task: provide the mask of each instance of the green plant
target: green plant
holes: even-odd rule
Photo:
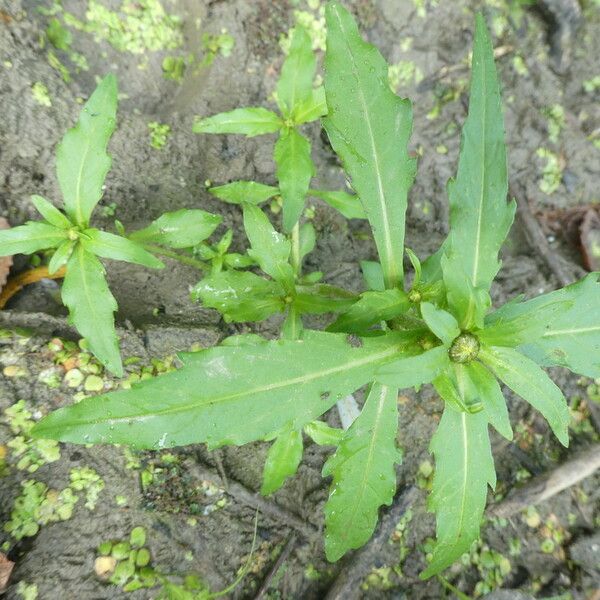
[[[380,262],[362,265],[369,290],[357,296],[316,282],[321,274],[302,274],[302,258],[314,245],[314,230],[299,222],[312,175],[307,142],[297,130],[298,125],[325,112],[321,91],[312,89],[314,68],[302,30],[298,27],[276,91],[283,117],[262,108],[241,109],[199,121],[197,132],[258,134],[280,132],[275,152],[279,188],[252,182],[237,182],[212,193],[242,205],[250,255],[266,276],[251,272],[217,271],[201,281],[194,294],[231,320],[259,320],[277,312],[286,312],[281,339],[268,341],[256,335],[235,336],[218,346],[181,356],[182,368],[123,390],[89,399],[50,414],[34,427],[34,435],[78,443],[121,443],[140,448],[161,448],[194,443],[241,445],[256,440],[273,440],[265,466],[263,492],[274,492],[297,468],[303,452],[303,432],[318,443],[337,447],[322,472],[334,479],[325,509],[325,551],[331,561],[367,542],[376,525],[379,506],[392,503],[396,486],[395,466],[402,458],[396,444],[398,429],[397,390],[433,382],[445,406],[430,447],[436,462],[429,507],[437,514],[437,540],[423,578],[439,573],[467,551],[478,536],[488,490],[496,479],[487,425],[511,440],[512,431],[498,379],[540,411],[563,446],[568,444],[569,412],[563,394],[540,367],[559,365],[590,377],[600,377],[600,287],[595,273],[566,288],[526,301],[520,297],[493,311],[488,290],[501,265],[497,256],[513,221],[516,203],[507,201],[507,171],[501,102],[491,43],[482,16],[477,16],[473,55],[469,113],[464,125],[457,176],[449,183],[450,233],[439,250],[422,263],[408,248],[406,252],[415,272],[410,286],[404,283],[404,212],[417,165],[407,152],[412,120],[410,102],[394,95],[388,84],[388,65],[377,50],[361,38],[355,21],[337,1],[327,5],[327,44],[324,87],[328,112],[323,122],[333,148],[341,159],[372,228]],[[335,430],[317,419],[342,399],[365,385],[369,390],[361,413],[347,431]],[[283,199],[283,233],[278,232],[258,205],[279,193]],[[308,312],[340,312],[326,331],[304,330],[301,315]]]
[[[111,158],[106,151],[109,140],[115,128],[117,104],[117,84],[114,75],[108,75],[100,83],[83,108],[77,125],[66,133],[56,152],[57,177],[63,195],[64,213],[39,195],[32,196],[32,202],[44,219],[0,232],[0,256],[22,253],[27,254],[50,250],[52,254],[47,268],[51,275],[66,266],[66,272],[62,289],[62,300],[69,310],[71,320],[82,336],[86,338],[92,353],[113,373],[120,376],[123,370],[114,323],[113,312],[117,310],[117,304],[107,285],[104,268],[98,257],[125,261],[153,268],[162,268],[164,264],[153,255],[162,254],[177,258],[168,248],[180,249],[197,245],[209,237],[221,221],[220,217],[201,210],[181,210],[164,214],[146,228],[133,232],[127,238],[121,223],[115,222],[121,236],[90,227],[92,214],[103,194],[103,186],[111,165]]]

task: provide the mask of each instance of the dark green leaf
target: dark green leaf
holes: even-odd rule
[[[508,387],[538,410],[545,418],[559,440],[566,448],[569,444],[568,429],[570,418],[569,410],[565,399],[561,391],[548,376],[535,362],[511,348],[503,347],[482,347],[480,354],[481,359]]]
[[[456,374],[456,363],[449,365],[432,381],[433,385],[441,399],[449,406],[457,412],[473,412],[468,405],[468,401],[462,396],[458,388],[458,384]]]
[[[470,414],[445,408],[439,426],[431,441],[430,450],[435,456],[436,466],[432,490],[429,500],[429,509],[436,512],[437,528],[437,541],[430,564],[420,576],[424,579],[439,573],[456,561],[463,553],[468,552],[473,541],[479,537],[479,530],[486,502],[488,485],[495,488],[496,478],[489,439],[487,420],[485,413]]]
[[[341,213],[345,217],[349,219],[365,219],[366,215],[363,207],[357,195],[348,193],[341,191],[333,191],[315,190],[311,189],[309,192],[310,195],[319,198]]]
[[[385,285],[382,268],[380,262],[370,261],[361,261],[360,264],[365,282],[369,290],[374,291],[385,291]]]
[[[226,202],[234,204],[248,203],[249,204],[259,204],[268,200],[279,193],[279,188],[251,181],[236,181],[225,185],[209,188],[209,193],[218,198]]]
[[[377,49],[363,40],[350,13],[337,2],[331,2],[326,6],[327,48],[325,63],[325,88],[329,113],[323,122],[334,149],[341,159],[369,219],[379,254],[387,287],[397,287],[403,280],[402,262],[407,194],[415,175],[415,161],[408,156],[407,146],[412,124],[412,114],[410,103],[397,97],[391,90],[388,81],[388,65]]]
[[[348,311],[338,317],[335,321],[327,327],[328,331],[336,332],[359,333],[368,329],[373,325],[390,320],[407,311],[410,305],[406,295],[402,290],[396,288],[383,291],[368,291],[361,294],[360,299],[351,306]]]
[[[101,257],[110,259],[123,261],[138,264],[151,268],[163,268],[164,264],[140,245],[126,238],[96,229],[88,229],[83,232],[81,242],[88,251]]]
[[[284,310],[285,304],[283,298],[286,294],[278,282],[268,280],[246,271],[223,271],[204,278],[195,287],[191,293],[194,298],[201,301],[204,306],[217,309],[229,321],[243,322],[264,320],[273,314]]]
[[[430,330],[443,342],[445,346],[449,347],[456,337],[460,336],[460,329],[456,320],[451,314],[427,302],[421,302],[420,307],[422,316]]]
[[[41,250],[58,246],[67,239],[67,231],[60,229],[48,224],[40,222],[32,221],[24,225],[3,230],[0,230],[0,256],[9,256],[20,253],[25,254],[30,254]]]
[[[305,29],[298,24],[291,32],[291,42],[288,55],[282,66],[280,77],[277,84],[276,91],[277,99],[280,110],[285,117],[294,119],[299,110],[312,98],[314,77],[316,68],[316,60],[312,48],[312,41]]]
[[[335,453],[326,463],[323,469],[323,476],[334,475],[328,501],[325,506],[325,548],[327,559],[334,562],[351,549],[361,547],[371,536],[377,523],[379,506],[391,504],[396,488],[396,475],[394,465],[401,461],[401,454],[395,445],[398,426],[397,389],[374,383],[361,413],[343,437]]]
[[[464,271],[472,289],[488,291],[492,281],[499,269],[498,253],[514,219],[515,202],[507,203],[507,167],[500,93],[494,63],[493,50],[483,17],[479,14],[477,18],[473,54],[469,113],[463,129],[458,169],[456,179],[449,182],[448,190],[450,205],[450,234],[446,250],[448,260],[446,269]],[[454,280],[444,278],[449,292],[459,283]]]
[[[290,231],[301,216],[310,182],[315,173],[315,169],[311,157],[311,146],[309,141],[294,128],[288,128],[282,132],[275,145],[274,158],[277,167],[276,172],[283,201],[283,224],[285,231]]]
[[[165,213],[145,228],[134,232],[128,237],[132,240],[141,243],[155,243],[177,249],[192,247],[208,238],[222,221],[222,217],[197,209],[183,209]]]
[[[63,303],[68,307],[71,321],[78,331],[87,341],[91,352],[104,364],[107,369],[119,377],[122,375],[122,365],[114,323],[113,312],[117,311],[117,304],[107,285],[104,268],[96,256],[85,249],[82,244],[77,244],[67,263],[67,270],[61,290]]]
[[[273,493],[281,487],[287,478],[295,474],[302,458],[303,450],[302,431],[291,429],[283,432],[278,435],[269,450],[263,472],[263,481],[261,489],[261,494],[266,495]]]
[[[407,388],[421,385],[427,383],[431,383],[449,364],[448,350],[443,346],[439,346],[432,349],[413,356],[402,358],[386,364],[377,371],[375,375],[376,381],[399,388]]]
[[[72,222],[58,209],[54,205],[44,198],[38,195],[32,195],[31,198],[34,205],[43,218],[51,225],[60,229],[68,229],[74,226]]]
[[[297,286],[297,293],[294,298],[294,306],[300,313],[317,314],[347,310],[352,305],[355,300],[344,295],[340,295],[329,286],[321,284],[311,286]]]
[[[208,443],[211,448],[227,444],[240,445],[251,441],[264,439],[289,426],[298,430],[325,412],[340,398],[344,397],[370,381],[376,368],[401,352],[406,342],[401,333],[363,340],[361,347],[354,347],[346,341],[346,336],[321,332],[305,331],[301,341],[278,340],[252,346],[230,347],[216,347],[183,356],[184,366],[180,369],[140,383],[129,389],[87,399],[53,413],[38,423],[34,430],[36,437],[57,439],[78,443],[123,443],[135,447],[156,448],[195,443]]]
[[[275,113],[267,109],[260,107],[234,109],[229,112],[222,113],[196,121],[193,126],[193,132],[198,133],[223,134],[242,134],[249,137],[277,132],[282,128],[284,124],[280,117]]]
[[[283,235],[277,232],[264,213],[259,207],[251,204],[244,204],[243,210],[245,231],[252,248],[247,251],[264,272],[280,283],[287,289],[293,287],[294,277],[294,272],[289,262],[291,247],[290,241]]]
[[[117,98],[118,93],[116,77],[110,73],[99,84],[81,111],[77,125],[66,133],[57,149],[57,176],[63,194],[65,210],[71,221],[83,227],[88,225],[92,212],[102,196],[104,182],[111,165],[111,157],[106,153],[107,146],[116,124]]]

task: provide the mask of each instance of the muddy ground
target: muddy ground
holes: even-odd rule
[[[418,581],[434,520],[424,507],[431,467],[427,447],[442,405],[429,388],[402,396],[399,443],[405,450],[404,463],[398,467],[399,499],[411,500],[393,532],[366,555],[351,556],[337,564],[326,563],[320,538],[328,482],[319,476],[328,451],[308,442],[299,474],[266,502],[257,496],[267,445],[257,444],[209,453],[202,447],[135,454],[119,448],[60,447],[39,449],[26,436],[27,423],[76,397],[118,385],[76,346],[57,338],[76,339],[64,321],[55,282],[42,281],[19,294],[2,314],[0,400],[0,418],[0,523],[13,523],[0,536],[1,550],[16,563],[5,598],[56,599],[157,598],[161,586],[126,593],[123,588],[131,577],[116,585],[101,579],[97,548],[102,541],[127,540],[133,527],[144,526],[151,559],[146,575],[161,573],[177,583],[194,572],[215,592],[229,586],[247,561],[253,540],[255,509],[259,508],[256,547],[247,576],[229,597],[254,598],[263,587],[263,598],[324,599],[344,566],[357,559],[362,577],[343,598],[452,598],[439,580]],[[80,101],[93,90],[95,79],[110,71],[118,75],[121,96],[117,130],[110,147],[114,160],[96,223],[110,229],[115,216],[128,228],[143,225],[166,210],[200,207],[223,215],[224,226],[235,228],[234,247],[244,248],[238,208],[215,201],[206,191],[205,183],[247,178],[273,184],[272,139],[193,135],[193,116],[269,103],[282,60],[279,40],[298,18],[311,24],[317,42],[321,32],[319,0],[162,0],[166,11],[182,20],[166,30],[177,47],[168,49],[122,47],[102,29],[93,34],[67,25],[72,37],[69,49],[51,49],[45,33],[58,4],[33,0],[1,0],[0,11],[0,213],[14,225],[36,216],[28,198],[33,192],[60,201],[53,163],[56,144],[78,114]],[[437,248],[447,229],[446,181],[455,170],[459,141],[457,129],[465,119],[468,73],[464,65],[471,43],[474,10],[482,7],[493,27],[504,94],[512,189],[545,227],[561,211],[598,202],[600,151],[597,143],[600,120],[600,11],[595,0],[534,3],[526,8],[509,1],[348,0],[366,35],[397,68],[394,85],[414,102],[413,148],[420,155],[417,179],[410,195],[407,242],[422,258]],[[503,587],[515,599],[518,591],[538,597],[592,598],[599,582],[598,479],[596,475],[520,515],[487,523],[479,549],[445,575],[450,583],[473,598]],[[130,358],[126,379],[169,369],[175,351],[212,344],[241,328],[224,324],[216,313],[191,303],[188,288],[198,280],[197,271],[174,262],[158,273],[122,263],[107,264],[111,288],[118,301],[123,355]],[[599,399],[594,384],[556,369],[555,373],[573,407],[572,443],[568,451],[558,446],[540,417],[515,398],[509,400],[517,437],[509,446],[494,436],[499,484],[495,499],[598,441],[590,407]],[[494,295],[496,300],[551,290],[583,273],[578,246],[546,229],[537,245],[520,217],[511,235]],[[358,259],[374,259],[374,247],[364,222],[345,220],[328,207],[315,202],[318,244],[306,267],[323,271],[330,283],[361,289]],[[323,135],[309,127],[318,174],[315,187],[342,188],[345,179]],[[37,504],[43,503],[44,522],[35,535],[16,536],[36,520],[24,510],[16,530],[13,502],[33,483],[42,481]],[[199,64],[212,51],[202,44],[202,34],[220,35],[224,27],[236,43],[230,53],[218,46],[211,64]],[[186,57],[196,55],[179,82],[165,77],[162,66],[165,56]],[[148,122],[168,123],[172,131],[162,150],[151,147]],[[63,0],[63,9],[86,23],[87,1]],[[102,0],[94,4],[116,11],[128,2]],[[266,322],[255,330],[273,336],[275,324]],[[16,257],[14,271],[28,267],[24,257]],[[87,473],[84,489],[71,481]],[[84,56],[88,70],[76,68]],[[328,420],[338,425],[334,410]]]

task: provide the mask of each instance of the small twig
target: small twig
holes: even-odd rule
[[[3,309],[9,300],[26,285],[38,282],[43,279],[59,279],[64,277],[66,273],[66,268],[62,267],[52,274],[49,274],[47,266],[42,266],[24,272],[9,279],[2,291],[0,295],[0,309]]]
[[[387,543],[398,522],[416,500],[418,495],[418,489],[414,486],[409,486],[397,494],[391,507],[382,516],[375,533],[366,545],[356,551],[352,557],[346,561],[326,595],[326,600],[351,600],[361,597],[360,583],[368,574],[380,554],[382,546]]]
[[[262,599],[269,589],[271,582],[291,553],[297,541],[296,533],[292,533],[288,538],[282,551],[264,580],[254,600],[258,600]]]
[[[600,444],[596,444],[578,456],[566,462],[547,473],[535,478],[524,486],[516,490],[504,500],[488,509],[487,514],[494,517],[508,517],[517,513],[531,505],[536,505],[554,496],[564,490],[576,484],[593,473],[600,468]]]

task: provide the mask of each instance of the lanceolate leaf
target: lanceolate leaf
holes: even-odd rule
[[[570,419],[569,410],[565,399],[561,391],[541,368],[536,365],[533,361],[512,348],[504,347],[483,347],[480,352],[480,358],[507,386],[533,406],[545,417],[554,433],[562,444],[567,447],[569,443],[568,434],[568,427]]]
[[[325,91],[322,85],[319,88],[313,89],[311,97],[306,100],[297,107],[294,116],[294,123],[297,125],[313,121],[327,114],[327,108]]]
[[[142,243],[155,243],[177,249],[192,247],[208,238],[222,221],[222,217],[197,209],[181,209],[181,210],[165,213],[145,228],[134,232],[128,237],[132,240]]]
[[[67,229],[73,226],[73,225],[65,215],[50,202],[44,198],[38,195],[32,195],[31,200],[38,211],[47,222],[55,227],[63,229]]]
[[[305,331],[301,341],[278,340],[262,344],[237,347],[216,347],[183,356],[184,366],[178,370],[133,386],[130,390],[124,390],[88,399],[55,412],[39,422],[35,430],[36,436],[80,443],[124,443],[137,447],[154,448],[205,442],[214,447],[226,444],[240,445],[255,440],[264,439],[286,428],[299,429],[325,412],[338,400],[372,380],[374,370],[403,350],[405,343],[403,334],[392,334],[374,339],[364,339],[360,347],[351,346],[344,335]]]
[[[450,234],[447,252],[449,269],[461,269],[465,271],[473,289],[480,288],[487,291],[500,266],[497,255],[514,219],[515,204],[507,202],[507,170],[503,120],[499,88],[494,63],[493,50],[483,17],[478,13],[477,18],[473,54],[469,114],[463,129],[459,162],[456,179],[450,182],[448,188],[450,204]]]
[[[447,348],[443,346],[439,346],[417,355],[399,359],[389,363],[378,369],[375,375],[376,381],[399,388],[407,388],[431,382],[449,365],[449,360]]]
[[[88,229],[83,232],[81,243],[85,246],[87,250],[101,257],[110,259],[123,261],[142,265],[151,268],[163,268],[164,264],[140,245],[126,238],[96,229]]]
[[[537,314],[549,305],[566,302],[571,306],[560,312],[549,322],[542,336],[535,339],[521,340],[523,345],[518,349],[544,367],[557,365],[566,367],[577,373],[593,378],[600,378],[600,286],[598,273],[592,273],[580,281],[567,287],[522,303],[510,303],[490,315],[485,324],[491,326],[516,319],[521,323],[536,321]]]
[[[435,456],[436,466],[429,506],[436,514],[437,528],[437,542],[433,552],[433,558],[426,570],[421,574],[421,578],[427,578],[442,571],[458,559],[463,553],[468,552],[472,542],[479,537],[479,531],[487,496],[487,486],[495,487],[496,477],[489,439],[486,415],[482,412],[471,414],[446,408],[443,413],[439,426],[431,441],[430,450]]]
[[[315,169],[311,157],[311,146],[309,141],[294,128],[288,128],[282,132],[280,137],[275,146],[274,157],[277,167],[276,172],[283,201],[283,226],[286,231],[290,231],[301,216],[310,182],[315,173]]]
[[[430,330],[443,342],[445,346],[450,346],[455,338],[461,333],[456,320],[450,313],[436,307],[432,304],[427,302],[422,302],[420,306],[422,315]]]
[[[362,294],[359,300],[352,305],[349,310],[338,317],[335,322],[328,326],[328,331],[337,332],[357,333],[364,332],[372,326],[391,319],[407,311],[410,305],[405,292],[396,288],[383,291],[369,291]]]
[[[277,114],[267,109],[260,107],[251,107],[249,108],[241,108],[202,119],[193,124],[193,132],[198,133],[225,134],[241,134],[251,137],[276,132],[283,127],[284,123]]]
[[[366,214],[358,196],[341,191],[310,190],[309,194],[322,200],[337,210],[344,216],[349,219],[366,219]]]
[[[278,435],[269,450],[267,458],[264,467],[261,491],[263,495],[271,494],[281,487],[287,478],[295,474],[302,458],[303,449],[302,432],[297,430],[286,430]]]
[[[77,125],[66,133],[57,150],[57,176],[63,194],[65,210],[72,222],[84,227],[88,225],[92,212],[102,196],[102,186],[111,165],[111,159],[106,150],[108,142],[115,128],[117,104],[117,84],[115,76],[110,74],[103,79],[82,109]]]
[[[49,224],[33,221],[24,225],[4,230],[0,230],[0,256],[9,256],[20,253],[25,254],[30,254],[41,250],[58,246],[66,239],[68,235],[66,230],[57,228]]]
[[[374,383],[361,413],[343,437],[334,455],[328,460],[323,469],[323,476],[334,475],[329,498],[325,507],[326,532],[325,537],[325,549],[328,560],[335,561],[351,549],[360,547],[370,538],[376,525],[380,506],[391,504],[396,488],[396,476],[394,464],[400,462],[401,454],[395,445],[398,426],[397,389]]]
[[[316,61],[312,47],[312,40],[304,28],[298,25],[292,30],[291,43],[288,55],[283,64],[280,77],[276,88],[278,104],[283,115],[287,118],[295,116],[300,108],[312,99],[313,83],[316,66]]]
[[[70,314],[70,320],[81,334],[87,341],[91,352],[113,373],[118,376],[122,376],[122,365],[114,323],[113,312],[117,310],[117,304],[109,289],[105,279],[105,271],[98,258],[84,248],[82,244],[77,244],[67,264],[67,270],[61,290],[63,303],[68,307]]]
[[[48,265],[48,271],[51,276],[67,263],[75,246],[76,241],[67,239],[60,244],[54,253]]]
[[[407,145],[411,130],[412,118],[410,103],[397,97],[391,90],[388,83],[388,65],[377,49],[363,40],[350,13],[336,1],[326,6],[327,46],[325,65],[325,88],[329,114],[324,120],[324,125],[335,151],[340,157],[369,219],[379,254],[387,287],[397,287],[403,280],[402,262],[407,194],[415,175],[415,161],[408,156]]]
[[[279,193],[279,188],[251,181],[236,181],[225,185],[213,187],[208,190],[210,194],[226,202],[234,204],[248,203],[251,204],[259,204],[268,200]]]

